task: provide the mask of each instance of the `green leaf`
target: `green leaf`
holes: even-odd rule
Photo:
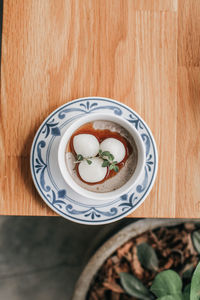
[[[160,297],[168,295],[180,294],[182,289],[182,281],[180,277],[175,271],[171,270],[165,270],[167,271],[163,271],[156,275],[156,276],[153,282],[150,290],[158,297]]]
[[[107,156],[108,158],[111,153],[108,151],[104,151],[103,153],[102,151],[102,156]]]
[[[77,155],[77,160],[80,161],[81,161],[85,158],[80,154]]]
[[[191,285],[191,283],[187,284],[184,288],[183,293],[190,293]]]
[[[111,164],[109,167],[109,171],[110,170],[114,169],[114,165]]]
[[[182,295],[180,294],[176,294],[172,295],[168,295],[161,297],[157,298],[157,300],[183,300]]]
[[[110,155],[108,157],[109,160],[112,161],[114,160],[114,156],[110,153]]]
[[[200,300],[200,262],[199,262],[194,272],[192,279],[191,284],[190,299],[193,300]]]
[[[184,272],[182,275],[182,278],[190,279],[192,276],[192,274],[194,270],[194,266],[192,265],[188,265],[188,267]]]
[[[193,232],[192,235],[192,241],[195,249],[200,255],[200,230],[197,230]]]
[[[146,243],[142,243],[137,246],[137,255],[140,262],[143,267],[149,270],[156,271],[158,270],[158,259],[155,251],[151,246]]]
[[[134,276],[128,273],[120,273],[120,281],[122,286],[127,293],[132,296],[137,298],[138,299],[147,300],[151,299],[151,295],[148,289],[144,286],[142,282]]]
[[[182,300],[190,300],[190,294],[186,293],[184,293],[181,299]]]
[[[87,159],[88,160],[86,160],[89,165],[93,164],[92,163],[92,161]]]
[[[184,289],[183,293],[190,293],[191,285],[192,284],[187,284]]]
[[[113,161],[112,164],[118,164],[118,162],[117,161]]]
[[[106,167],[109,166],[110,163],[108,162],[110,161],[104,160],[102,164],[102,167]]]
[[[119,167],[115,165],[114,164],[113,169],[116,173],[117,172],[119,171]]]
[[[191,284],[189,284],[184,288],[183,295],[183,300],[190,300],[190,294]]]
[[[102,154],[102,150],[100,148],[99,150],[99,154],[101,155]]]

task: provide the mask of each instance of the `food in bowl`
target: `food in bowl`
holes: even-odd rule
[[[96,120],[85,123],[73,132],[66,146],[65,161],[68,171],[75,182],[83,188],[89,191],[97,193],[105,193],[114,191],[127,183],[135,171],[138,160],[138,152],[136,144],[131,134],[123,127],[121,125],[109,120]]]

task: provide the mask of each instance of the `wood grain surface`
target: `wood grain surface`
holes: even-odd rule
[[[36,0],[4,0],[1,71],[0,150],[0,214],[13,215],[56,215],[42,201],[34,187],[29,168],[29,154],[32,141],[39,125],[54,109],[68,101],[79,97],[94,96],[103,96],[113,98],[128,105],[141,115],[152,130],[158,147],[159,161],[158,175],[153,189],[143,204],[130,216],[135,217],[174,217],[195,218],[200,217],[200,17],[200,0],[65,0],[54,0],[50,1]]]

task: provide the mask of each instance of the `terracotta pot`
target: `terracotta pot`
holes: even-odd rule
[[[194,222],[199,222],[200,220],[176,219],[175,220],[169,219],[142,219],[125,227],[103,244],[92,257],[87,264],[80,276],[75,286],[74,294],[72,300],[85,300],[87,295],[88,290],[92,281],[92,280],[102,265],[109,256],[113,253],[121,246],[129,240],[149,230],[153,230],[162,226],[168,227],[170,226],[174,226],[178,225],[187,221]]]

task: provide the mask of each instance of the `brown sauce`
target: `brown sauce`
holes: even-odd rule
[[[100,143],[104,140],[108,138],[114,138],[122,142],[125,148],[125,156],[123,160],[119,163],[116,165],[119,167],[119,171],[117,173],[113,170],[109,170],[109,168],[107,168],[107,173],[103,180],[98,182],[90,183],[83,180],[80,175],[78,169],[78,164],[75,165],[77,175],[81,181],[87,184],[91,185],[100,184],[104,182],[108,179],[115,176],[123,167],[128,158],[131,154],[133,150],[131,145],[127,140],[127,139],[122,136],[117,132],[114,132],[107,129],[103,130],[99,129],[94,129],[93,127],[93,123],[91,122],[85,124],[76,130],[72,136],[71,136],[67,149],[68,152],[71,152],[76,158],[76,153],[74,149],[73,143],[73,139],[76,135],[83,134],[90,134],[95,136],[99,142]]]

